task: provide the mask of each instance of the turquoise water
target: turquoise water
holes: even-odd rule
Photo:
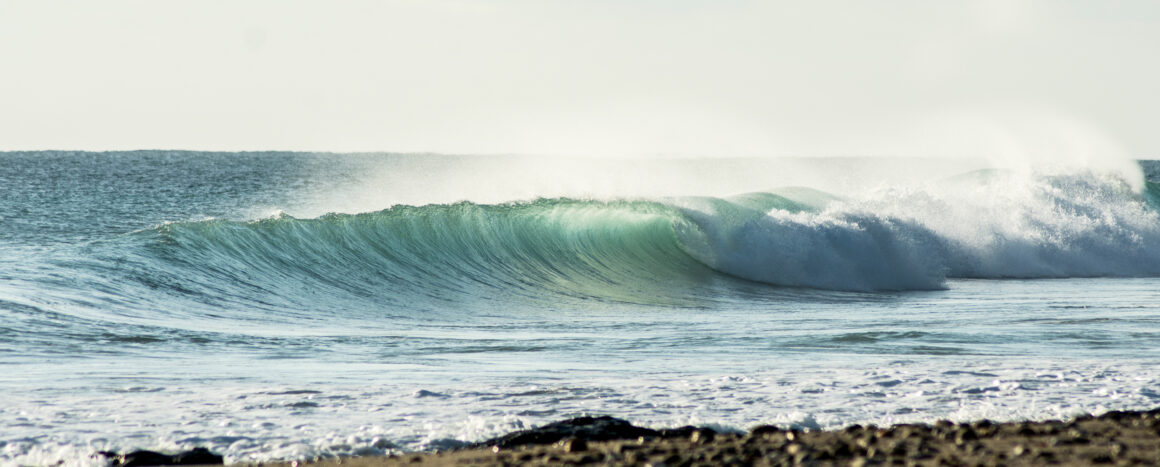
[[[710,424],[733,429],[767,422],[807,428],[941,419],[1062,417],[1117,408],[1154,408],[1160,394],[1160,219],[1146,161],[1138,175],[1055,168],[1024,173],[957,161],[872,160],[696,160],[551,162],[517,158],[377,154],[211,153],[143,151],[126,153],[0,153],[0,387],[8,401],[0,410],[0,463],[92,463],[93,451],[210,446],[232,461],[303,458],[447,447],[578,414],[612,414],[645,425]],[[898,176],[922,168],[920,177]]]

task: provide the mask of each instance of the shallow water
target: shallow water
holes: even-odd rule
[[[231,461],[303,458],[445,447],[579,414],[610,414],[652,427],[701,424],[743,429],[761,422],[820,429],[858,423],[1063,417],[1111,409],[1156,407],[1160,399],[1160,228],[1150,184],[1134,192],[1126,181],[1102,173],[995,174],[964,163],[930,163],[933,184],[892,178],[879,161],[598,161],[592,167],[514,159],[408,155],[139,153],[9,153],[0,156],[0,392],[0,463],[92,463],[95,450],[213,448]]]

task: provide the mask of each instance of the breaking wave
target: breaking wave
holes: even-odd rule
[[[117,253],[120,270],[135,271],[130,279],[170,293],[210,301],[251,301],[251,305],[305,310],[318,303],[342,304],[343,300],[370,300],[384,307],[445,309],[439,302],[490,302],[500,306],[513,300],[588,301],[676,305],[693,290],[711,290],[711,284],[756,282],[779,286],[845,291],[914,290],[943,288],[948,278],[1040,278],[1160,275],[1160,189],[1150,182],[1141,194],[1119,179],[1088,174],[1026,177],[986,170],[921,187],[885,188],[854,198],[841,198],[807,188],[784,188],[726,198],[689,197],[646,200],[543,199],[516,203],[401,206],[362,214],[330,214],[309,220],[282,215],[246,222],[215,220],[163,224],[96,247]]]

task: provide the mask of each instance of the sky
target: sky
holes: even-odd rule
[[[183,1],[177,0],[119,1],[0,0],[0,150],[61,149],[109,150],[136,149],[363,151],[619,156],[1004,156],[1028,153],[1042,157],[1160,156],[1160,2],[1043,0],[897,1],[584,0]]]

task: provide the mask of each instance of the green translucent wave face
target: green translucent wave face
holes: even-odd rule
[[[377,212],[351,215],[334,213],[315,219],[300,219],[284,216],[252,222],[216,221],[168,224],[140,234],[150,240],[149,254],[164,262],[177,265],[208,290],[226,283],[233,295],[272,295],[292,301],[308,301],[317,296],[363,297],[389,306],[410,307],[419,302],[512,301],[594,301],[673,305],[695,305],[687,290],[714,280],[715,273],[687,255],[677,239],[674,226],[686,222],[676,210],[661,203],[638,201],[599,202],[558,199],[496,205],[461,203],[449,205],[400,206]]]

